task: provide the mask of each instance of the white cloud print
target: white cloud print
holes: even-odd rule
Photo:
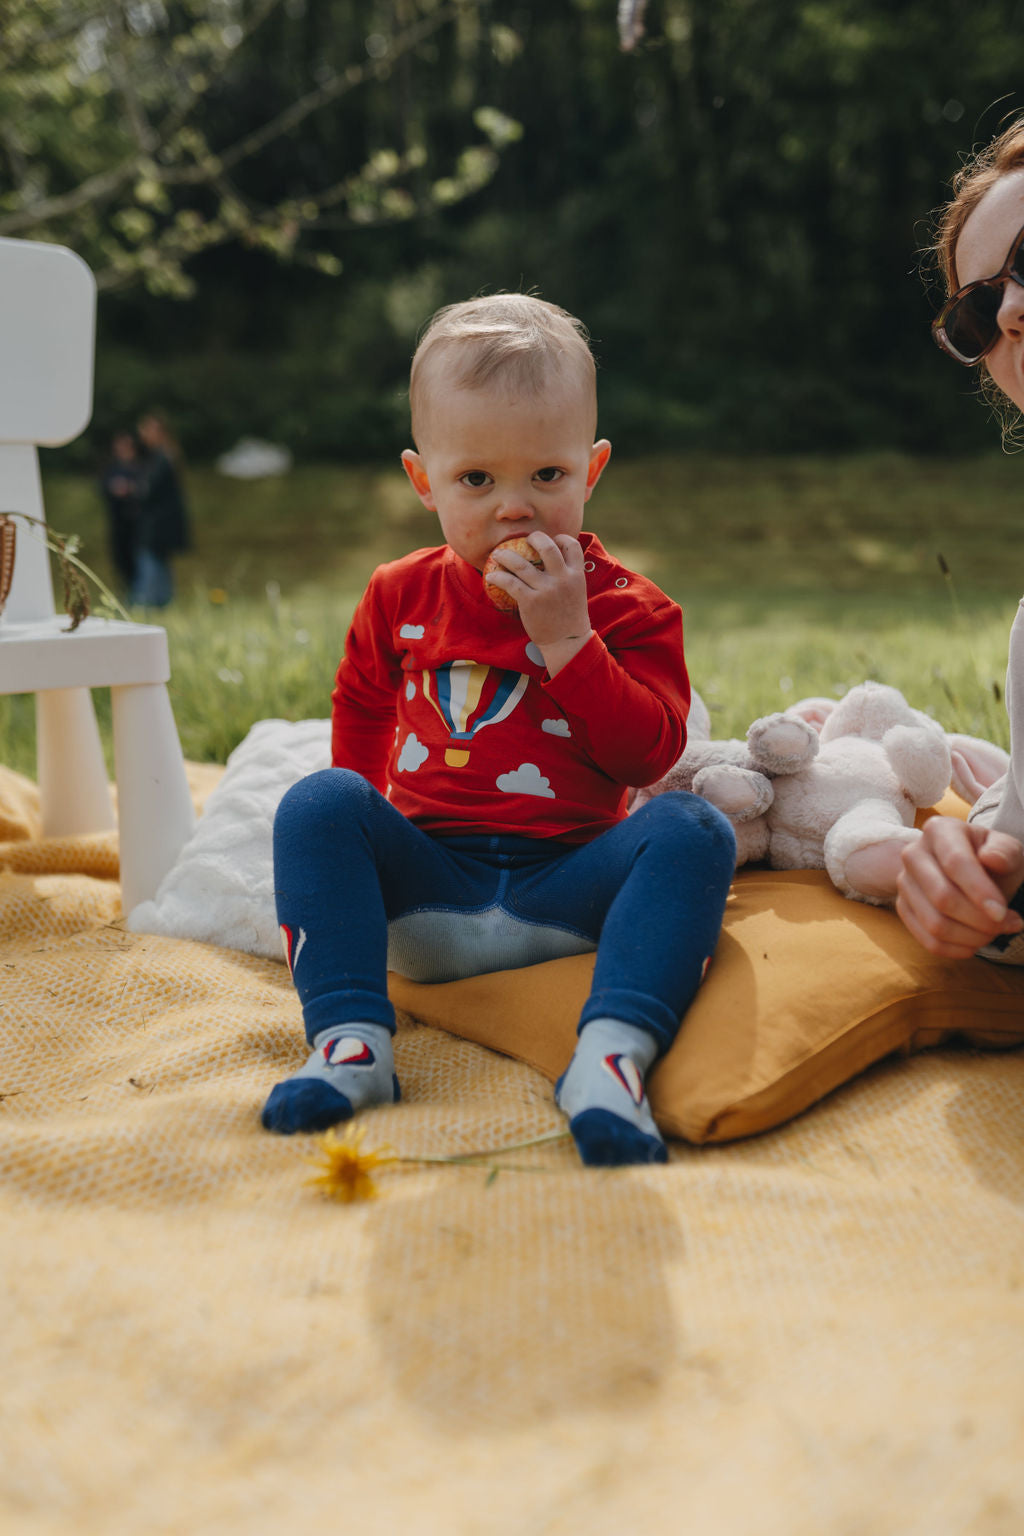
[[[498,776],[496,783],[497,788],[503,792],[524,794],[547,798],[555,798],[554,792],[550,787],[549,780],[541,774],[537,766],[530,763],[522,763],[515,771]]]
[[[399,631],[399,637],[405,639],[422,639],[425,632],[425,627],[421,624],[418,625],[407,623],[402,625]]]
[[[542,730],[550,734],[568,738],[571,734],[568,722],[563,718],[544,719],[541,723]]]
[[[405,771],[414,772],[424,763],[429,755],[428,750],[418,739],[414,733],[410,733],[403,744],[397,765],[398,771]]]

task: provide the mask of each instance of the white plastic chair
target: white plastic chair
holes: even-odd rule
[[[166,632],[160,627],[90,617],[68,634],[69,619],[55,610],[50,560],[41,531],[18,519],[14,581],[0,625],[0,694],[36,694],[38,776],[44,836],[73,835],[113,828],[115,821],[90,689],[111,688],[123,908],[126,913],[155,892],[193,828],[194,815],[180,744],[166,688],[170,673]],[[94,277],[84,262],[69,250],[50,244],[0,238],[0,511],[45,518],[36,445],[58,446],[77,437],[91,417],[96,291]]]

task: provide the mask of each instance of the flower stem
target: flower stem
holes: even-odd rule
[[[460,1164],[475,1165],[487,1162],[496,1157],[541,1145],[557,1142],[570,1136],[570,1131],[567,1128],[497,1148],[443,1156],[429,1156],[399,1155],[396,1160],[402,1163],[418,1165],[423,1164],[446,1165]]]

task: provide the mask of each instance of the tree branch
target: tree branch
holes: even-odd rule
[[[78,211],[83,208],[97,204],[114,194],[138,171],[140,157],[135,155],[113,168],[88,178],[77,187],[69,192],[41,199],[28,207],[0,217],[0,235],[11,235]]]
[[[398,37],[385,56],[349,68],[329,82],[300,98],[278,115],[215,157],[218,170],[230,170],[294,128],[314,112],[371,79],[379,79],[385,77],[395,60],[412,49],[457,14],[459,6],[454,3],[442,7],[432,17],[414,25]],[[210,179],[210,170],[201,165],[168,172],[158,171],[159,179],[166,185],[200,184]]]
[[[186,106],[178,104],[153,139],[139,123],[136,138],[152,145],[124,159],[116,166],[92,176],[70,191],[41,199],[27,207],[0,216],[0,235],[14,235],[108,201],[144,168],[153,179],[166,186],[208,186],[219,173],[230,170],[293,129],[314,112],[371,79],[385,77],[393,62],[457,15],[459,4],[451,2],[398,36],[385,56],[352,67],[291,104],[288,108],[226,150],[197,165],[172,167],[161,166],[155,158],[182,124],[198,96],[195,92]],[[265,0],[247,36],[268,16],[281,0]],[[131,107],[126,95],[126,108],[132,121]]]

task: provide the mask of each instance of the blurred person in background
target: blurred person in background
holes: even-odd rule
[[[109,554],[122,595],[134,592],[136,565],[139,488],[142,465],[135,437],[130,431],[123,429],[114,433],[110,448],[110,456],[100,475],[100,489],[107,508],[107,526]]]
[[[137,436],[142,449],[135,560],[131,597],[134,604],[145,607],[166,607],[174,596],[171,560],[174,555],[190,547],[189,519],[181,481],[180,450],[163,415],[152,410],[143,416],[137,426]]]

